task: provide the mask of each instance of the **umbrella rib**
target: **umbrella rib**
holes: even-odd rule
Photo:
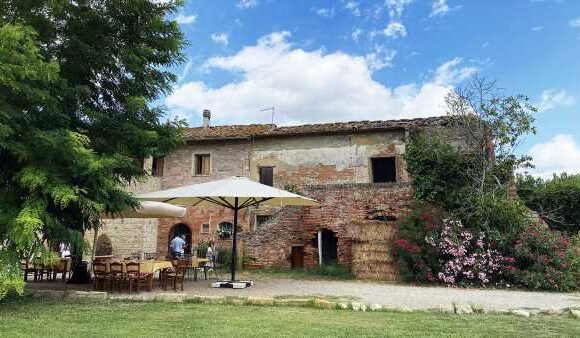
[[[225,204],[221,202],[210,197],[199,197],[200,199],[217,205],[228,208],[232,208],[231,207],[227,202],[227,200]]]
[[[235,209],[236,208],[224,198],[220,196],[221,197],[217,197],[222,201],[223,201],[223,202],[222,206],[223,205],[231,209]]]
[[[259,204],[268,200],[274,199],[272,198],[274,197],[266,197],[268,198],[263,198],[260,200],[259,201],[254,199],[256,201],[254,202],[244,206],[245,207],[247,207]]]
[[[257,198],[254,197],[250,198],[245,201],[239,206],[240,209],[244,208],[250,205],[256,201],[256,199]]]

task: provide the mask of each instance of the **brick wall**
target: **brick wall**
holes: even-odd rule
[[[256,258],[260,262],[267,266],[284,267],[290,267],[291,263],[290,259],[291,247],[295,245],[304,245],[304,263],[306,267],[312,267],[318,265],[318,251],[315,239],[318,231],[324,229],[328,229],[334,232],[338,240],[337,256],[338,263],[349,267],[353,259],[352,254],[353,223],[368,222],[376,223],[376,219],[384,220],[387,216],[391,221],[384,221],[384,227],[395,227],[396,220],[406,214],[412,197],[412,190],[410,184],[405,182],[390,184],[346,184],[313,186],[305,187],[305,193],[323,203],[323,207],[286,207],[279,211],[274,221],[263,229],[244,235],[245,247],[245,254]]]

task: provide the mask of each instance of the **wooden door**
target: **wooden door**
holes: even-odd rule
[[[291,265],[292,269],[302,269],[304,265],[304,247],[302,246],[294,246],[292,247],[291,258]]]

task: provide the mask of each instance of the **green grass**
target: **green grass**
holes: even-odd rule
[[[155,302],[120,302],[102,301],[86,302],[67,300],[48,300],[24,298],[0,303],[0,337],[13,337],[39,336],[46,337],[110,337],[125,336],[148,337],[218,336],[225,337],[262,337],[299,336],[303,337],[396,336],[451,336],[480,337],[517,336],[524,337],[559,336],[580,336],[580,321],[564,317],[539,317],[525,318],[507,315],[482,315],[460,316],[423,312],[405,313],[383,312],[359,312],[292,307],[215,305],[184,303],[180,304]]]
[[[278,277],[298,279],[327,279],[344,280],[353,279],[352,275],[348,269],[342,266],[333,264],[334,265],[324,265],[306,269],[266,269],[251,271],[247,272],[251,274],[272,276],[273,277]]]

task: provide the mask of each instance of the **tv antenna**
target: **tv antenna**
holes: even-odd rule
[[[266,108],[260,110],[260,112],[269,111],[271,111],[271,124],[274,125],[275,108],[274,106]]]

